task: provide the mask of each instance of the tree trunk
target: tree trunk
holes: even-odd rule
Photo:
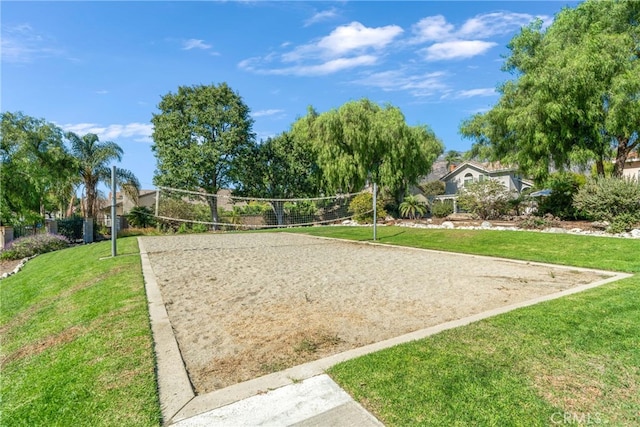
[[[618,178],[622,178],[627,157],[630,152],[637,143],[637,142],[629,146],[629,137],[618,136],[617,138],[618,144],[614,169],[613,175]]]
[[[213,225],[213,229],[217,231],[218,230],[220,229],[220,225],[218,224],[219,220],[218,211],[217,207],[218,203],[217,196],[212,196],[214,197],[209,198],[208,203],[209,206],[211,211],[211,219],[214,224]],[[216,191],[214,194],[218,193]]]
[[[95,218],[95,212],[94,212],[96,193],[95,189],[89,188],[87,188],[86,209],[85,213],[86,212],[85,216],[88,218]]]
[[[282,201],[273,201],[272,204],[276,218],[277,225],[280,226],[284,225],[284,202]]]
[[[605,176],[604,163],[602,159],[603,158],[601,158],[596,161],[596,172],[598,177],[603,177]]]

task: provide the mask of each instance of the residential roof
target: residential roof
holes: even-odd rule
[[[499,172],[512,172],[517,170],[517,167],[508,165],[504,165],[499,162],[492,162],[482,163],[474,161],[465,161],[454,169],[446,174],[440,178],[443,181],[447,180],[450,177],[458,173],[462,170],[467,166],[471,167],[482,172],[489,174],[489,175],[498,173]]]

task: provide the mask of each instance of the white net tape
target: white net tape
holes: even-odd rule
[[[286,199],[273,199],[233,196],[229,191],[222,191],[216,194],[163,187],[158,188],[155,216],[164,228],[175,230],[183,228],[199,231],[205,231],[212,228],[229,230],[240,229],[254,229],[301,226],[340,223],[351,218],[349,206],[354,197],[361,193],[343,194],[326,197]]]

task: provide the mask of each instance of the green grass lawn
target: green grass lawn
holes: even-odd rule
[[[557,300],[522,309],[337,365],[329,374],[387,425],[542,425],[567,424],[563,421],[616,425],[640,425],[640,274],[631,278]],[[110,259],[110,242],[77,247],[35,257],[19,274],[0,281],[1,388],[0,425],[121,426],[158,426],[161,420],[155,380],[153,348],[136,238],[118,239],[118,257]],[[379,227],[379,242],[394,244],[640,273],[640,241],[635,240],[488,230],[426,230],[395,227]],[[309,234],[370,241],[372,228],[325,227],[294,230]]]
[[[538,426],[577,424],[640,425],[640,273],[631,278],[578,294],[522,309],[333,366],[329,373],[336,381],[385,424],[391,426],[433,425],[445,426]],[[428,230],[381,227],[378,231],[379,241],[383,243],[479,254],[638,273],[640,269],[640,241],[570,235],[496,231]],[[299,230],[307,234],[358,240],[371,240],[371,228],[326,227]]]
[[[0,425],[6,426],[157,426],[160,422],[160,411],[156,389],[155,366],[147,306],[136,239],[130,238],[118,240],[119,258],[109,258],[111,247],[109,242],[77,247],[41,255],[28,262],[20,273],[0,281],[0,328],[2,340],[0,359],[2,373]]]

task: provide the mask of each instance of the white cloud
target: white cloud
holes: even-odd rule
[[[400,27],[393,25],[374,28],[367,27],[358,22],[352,22],[351,24],[337,27],[328,35],[310,43],[300,45],[287,52],[279,54],[272,52],[265,56],[248,58],[238,63],[239,68],[261,74],[314,76],[331,74],[344,70],[364,66],[368,66],[378,63],[384,49],[388,47],[403,31]],[[280,62],[281,66],[274,65]],[[283,64],[294,64],[287,66]]]
[[[152,142],[151,136],[153,132],[153,126],[149,124],[133,122],[125,125],[115,124],[104,126],[92,123],[66,124],[60,126],[63,130],[76,133],[81,136],[90,133],[97,134],[100,140],[107,141],[123,138],[130,138],[139,142]]]
[[[298,65],[290,67],[260,70],[256,71],[261,74],[286,75],[311,76],[316,76],[332,74],[341,71],[361,66],[367,66],[374,65],[378,60],[377,56],[367,55],[362,55],[356,57],[340,58],[327,61],[319,64],[311,65]]]
[[[99,95],[104,95],[109,93],[108,91],[103,89],[104,90],[97,90],[95,93]]]
[[[420,51],[420,52],[425,54],[425,58],[430,61],[460,59],[468,58],[482,54],[491,48],[497,45],[497,43],[477,40],[458,40],[456,41],[451,41],[436,43]]]
[[[404,31],[400,26],[392,25],[375,28],[369,28],[358,22],[353,22],[348,25],[338,27],[327,36],[323,38],[318,42],[317,47],[335,55],[341,55],[354,50],[360,50],[370,48],[377,49],[381,49],[385,47]]]
[[[497,45],[494,41],[484,41],[496,36],[514,33],[534,20],[536,16],[523,13],[515,13],[502,11],[477,15],[467,20],[457,28],[442,15],[429,16],[422,19],[411,27],[413,36],[407,43],[411,44],[417,44],[434,43],[418,52],[425,54],[426,60],[444,60],[468,58],[485,53],[489,49]],[[550,22],[551,18],[547,16],[538,17],[546,22]]]
[[[335,8],[331,8],[331,9],[315,13],[312,17],[304,21],[304,26],[307,27],[316,23],[332,19],[338,16],[338,12]]]
[[[420,43],[438,41],[448,39],[453,33],[455,27],[446,21],[445,17],[441,15],[436,15],[421,19],[418,23],[412,26],[412,32],[414,33],[414,37],[409,43]]]
[[[284,110],[280,109],[269,109],[265,110],[260,110],[252,113],[251,115],[254,117],[262,117],[280,115],[285,112]]]
[[[496,95],[496,92],[494,88],[476,88],[478,89],[462,90],[457,92],[456,97],[457,98],[485,97]]]
[[[54,47],[55,43],[48,37],[39,33],[28,24],[22,24],[13,26],[3,25],[0,40],[0,49],[2,61],[13,63],[31,63],[38,59],[61,56],[64,55],[64,51],[58,48]]]
[[[416,97],[430,97],[439,94],[445,94],[451,91],[449,86],[444,80],[449,76],[444,72],[437,72],[417,74],[411,74],[406,70],[392,70],[374,73],[370,73],[359,79],[352,81],[352,83],[368,86],[376,87],[384,91],[407,91]]]
[[[205,43],[204,40],[198,39],[189,39],[183,42],[183,50],[200,49],[205,50],[209,49],[213,46]]]
[[[501,12],[496,12],[478,15],[466,21],[461,27],[457,33],[457,37],[488,38],[497,35],[501,35],[513,33],[532,22],[537,16],[523,13]],[[543,15],[538,17],[548,23],[552,18]]]

